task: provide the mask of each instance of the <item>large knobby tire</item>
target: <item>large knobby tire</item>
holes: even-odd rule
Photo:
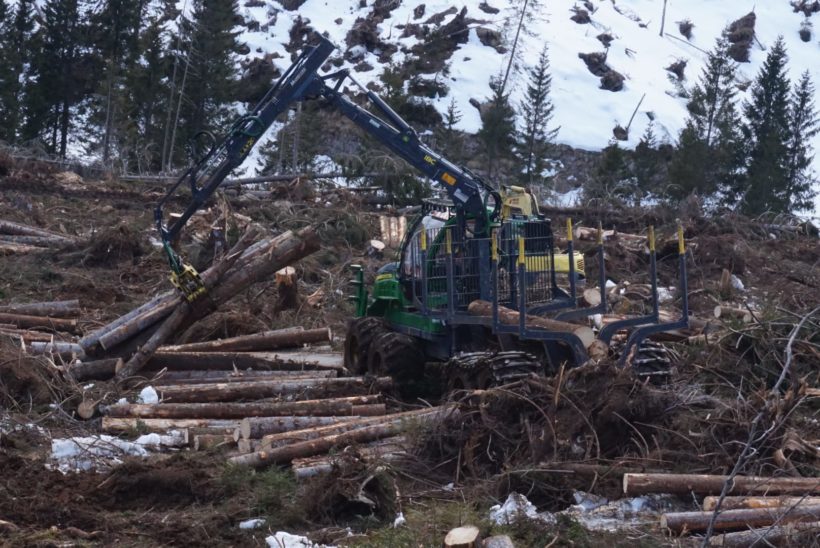
[[[371,345],[369,350],[367,370],[370,374],[378,376],[387,375],[392,377],[398,382],[417,380],[423,375],[425,362],[423,350],[417,340],[402,333],[388,332],[378,336]]]
[[[386,332],[386,328],[383,321],[379,318],[373,317],[364,317],[354,319],[350,324],[344,346],[344,365],[347,370],[354,374],[362,374],[367,372],[369,351],[372,344],[375,339]]]

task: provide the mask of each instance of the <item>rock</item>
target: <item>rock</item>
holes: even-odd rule
[[[591,21],[591,19],[588,11],[584,9],[575,7],[573,9],[574,13],[570,19],[575,22],[579,24],[589,24]]]
[[[748,62],[750,49],[755,37],[755,32],[756,14],[751,12],[730,24],[725,33],[727,39],[731,44],[728,53],[736,62]]]
[[[474,98],[470,98],[468,103],[481,112],[481,102]]]
[[[414,8],[413,13],[414,19],[419,19],[424,16],[426,10],[426,6],[425,4],[421,4]]]
[[[504,54],[507,50],[502,46],[503,39],[501,33],[495,30],[484,27],[477,27],[476,33],[481,43],[485,46],[491,47],[500,53]]]
[[[678,81],[683,81],[685,77],[685,69],[687,65],[687,61],[684,59],[680,59],[666,67],[665,70],[673,73],[676,77]]]
[[[454,6],[453,6],[444,11],[435,14],[423,22],[426,24],[438,25],[442,23],[445,18],[449,15],[458,13],[458,9]]]
[[[341,18],[336,18],[334,21],[335,24],[340,25],[343,23],[343,19]]]
[[[374,70],[374,66],[364,60],[353,67],[353,70],[357,72],[366,72]]]
[[[611,70],[606,62],[607,56],[607,52],[593,52],[591,53],[579,53],[578,55],[585,63],[590,72],[595,76],[602,77]]]
[[[607,33],[601,33],[596,37],[604,46],[608,48],[614,40],[613,36],[611,34]]]
[[[492,7],[486,2],[481,2],[478,7],[480,10],[486,13],[491,14],[497,14],[501,11],[497,8]]]
[[[279,0],[279,2],[283,8],[289,11],[294,11],[299,9],[307,0]]]

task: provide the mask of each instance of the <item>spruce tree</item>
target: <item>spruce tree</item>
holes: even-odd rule
[[[740,167],[742,142],[737,125],[735,77],[737,66],[728,55],[728,42],[722,37],[709,55],[706,66],[698,82],[693,89],[687,106],[689,116],[679,138],[678,146],[669,168],[670,185],[666,190],[667,197],[675,202],[693,193],[705,198],[710,198],[731,187]]]
[[[13,13],[3,3],[3,9],[5,13],[4,22],[0,27],[0,49],[3,53],[0,57],[0,140],[11,142],[16,141],[21,123],[23,113],[20,105],[23,99],[24,88],[22,82],[25,78],[25,68],[30,58],[28,53],[32,50],[31,35],[34,26],[32,14],[33,8],[33,0],[19,0]]]
[[[182,31],[185,37],[182,52],[185,68],[183,72],[186,84],[180,87],[181,97],[176,98],[181,106],[181,118],[176,124],[176,143],[186,143],[202,131],[221,131],[232,115],[230,105],[233,101],[236,74],[236,56],[240,48],[237,38],[239,31],[234,29],[239,19],[237,0],[194,0],[193,5],[193,20],[184,22]],[[171,143],[175,150],[182,148]]]
[[[813,186],[817,181],[816,176],[811,169],[813,155],[811,139],[820,132],[820,120],[814,104],[815,88],[812,82],[808,71],[805,71],[794,87],[791,98],[786,162],[787,176],[787,183],[784,199],[787,203],[788,211],[803,210],[811,208],[815,193]]]
[[[509,95],[503,92],[501,79],[492,77],[490,81],[490,87],[493,93],[490,99],[482,108],[481,116],[482,126],[477,134],[485,156],[487,176],[492,179],[498,175],[500,162],[511,157],[515,140],[515,112],[509,101]]]
[[[629,197],[630,193],[629,189],[635,183],[627,152],[619,146],[618,141],[613,141],[603,150],[592,180],[583,187],[585,201],[595,201],[608,204],[615,197]]]
[[[789,101],[790,83],[787,76],[787,55],[784,40],[780,37],[770,51],[751,89],[751,98],[744,106],[746,123],[743,127],[743,133],[748,146],[746,178],[736,185],[731,199],[745,214],[756,215],[769,211],[777,213],[789,211],[790,203],[787,159],[790,134],[790,122]]]
[[[658,194],[659,187],[666,178],[664,162],[658,141],[654,131],[653,123],[650,121],[635,150],[633,165],[633,178],[629,196],[636,207],[640,207],[642,201],[653,194]]]
[[[456,128],[457,124],[462,120],[462,114],[458,109],[454,98],[452,98],[444,115],[444,119],[443,124],[437,125],[434,131],[436,143],[436,147],[449,161],[459,164],[464,163],[464,138],[461,131]]]
[[[547,153],[549,146],[557,134],[557,129],[548,130],[548,125],[552,118],[554,108],[550,99],[551,79],[547,48],[546,45],[539,55],[538,63],[529,69],[529,81],[525,98],[519,107],[519,112],[522,119],[523,129],[517,135],[517,150],[523,171],[522,175],[526,184],[531,185],[537,180],[541,180],[541,174],[546,166]]]
[[[28,139],[42,137],[49,151],[62,157],[66,156],[69,134],[75,107],[87,94],[95,75],[81,68],[82,52],[81,48],[86,32],[77,0],[47,0],[43,7],[43,20],[36,37],[38,47],[31,61],[33,77],[26,93],[26,119],[23,138]]]

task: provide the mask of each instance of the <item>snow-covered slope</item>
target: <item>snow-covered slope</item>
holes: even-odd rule
[[[533,17],[519,43],[522,63],[533,63],[544,45],[548,45],[553,77],[554,126],[561,126],[557,141],[581,149],[596,150],[608,145],[615,125],[625,126],[644,93],[645,97],[631,126],[627,147],[636,145],[651,117],[660,138],[674,142],[686,118],[685,99],[679,97],[666,68],[675,61],[686,60],[684,85],[690,87],[697,80],[705,61],[706,53],[727,25],[754,9],[757,16],[756,35],[748,63],[740,64],[740,80],[752,80],[766,57],[766,49],[782,33],[788,46],[790,75],[794,80],[805,70],[809,70],[815,83],[820,84],[820,45],[816,36],[804,43],[798,33],[804,14],[795,13],[787,0],[750,0],[734,1],[704,0],[668,1],[664,37],[659,34],[664,2],[660,0],[591,0],[583,3],[570,0],[531,1]],[[453,98],[462,114],[460,129],[474,133],[480,125],[479,111],[470,104],[470,99],[484,100],[489,94],[489,78],[505,71],[510,56],[482,43],[476,30],[483,27],[503,33],[509,50],[517,21],[515,5],[521,6],[524,0],[464,0],[460,2],[408,0],[376,1],[379,6],[397,5],[378,26],[379,40],[399,46],[389,62],[401,62],[409,49],[420,41],[415,36],[403,37],[401,26],[411,23],[422,24],[432,16],[450,9],[438,26],[450,23],[465,6],[470,29],[468,42],[460,44],[450,60],[449,73],[444,78],[450,89],[449,95],[432,100],[442,113]],[[251,47],[250,57],[276,52],[284,58],[276,61],[283,69],[290,57],[286,49],[290,41],[289,32],[298,18],[320,33],[326,33],[345,55],[344,66],[352,68],[363,61],[375,68],[353,74],[363,84],[377,80],[385,64],[379,61],[379,52],[354,45],[350,52],[345,38],[358,19],[367,17],[374,9],[374,0],[306,0],[295,10],[285,9],[280,2],[269,0],[240,8],[245,20],[260,22],[260,30],[244,33],[241,38]],[[615,93],[600,88],[600,79],[592,74],[577,54],[605,51],[597,36],[605,32],[613,37],[606,63],[626,77],[623,89]],[[521,101],[525,87],[525,76],[519,72],[511,83],[513,101]],[[581,25],[571,20],[574,7],[588,9],[592,21]],[[677,22],[688,19],[695,25],[691,41],[681,35]],[[413,15],[424,4],[424,16]],[[815,150],[820,149],[820,135],[815,141]]]

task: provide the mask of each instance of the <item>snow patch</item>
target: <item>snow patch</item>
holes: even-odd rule
[[[179,447],[186,444],[184,432],[173,430],[166,435],[152,434],[144,435],[132,442],[104,434],[84,437],[62,438],[53,439],[50,460],[45,466],[49,469],[56,469],[63,473],[87,471],[98,469],[104,469],[122,463],[121,458],[126,456],[143,457],[148,457],[151,451],[157,451],[163,448]]]
[[[334,548],[336,547],[314,543],[306,537],[298,535],[294,535],[289,533],[281,531],[265,538],[266,542],[269,548]]]
[[[246,520],[239,523],[239,528],[243,530],[250,530],[259,528],[263,526],[265,522],[265,518],[255,518]]]
[[[155,404],[159,403],[159,398],[157,393],[155,389],[151,386],[147,386],[142,389],[138,397],[138,403],[147,404]]]
[[[497,525],[511,525],[520,519],[526,519],[539,520],[548,523],[554,523],[555,519],[549,513],[539,514],[535,506],[523,495],[513,492],[502,505],[495,505],[490,508],[489,515],[490,520]]]

